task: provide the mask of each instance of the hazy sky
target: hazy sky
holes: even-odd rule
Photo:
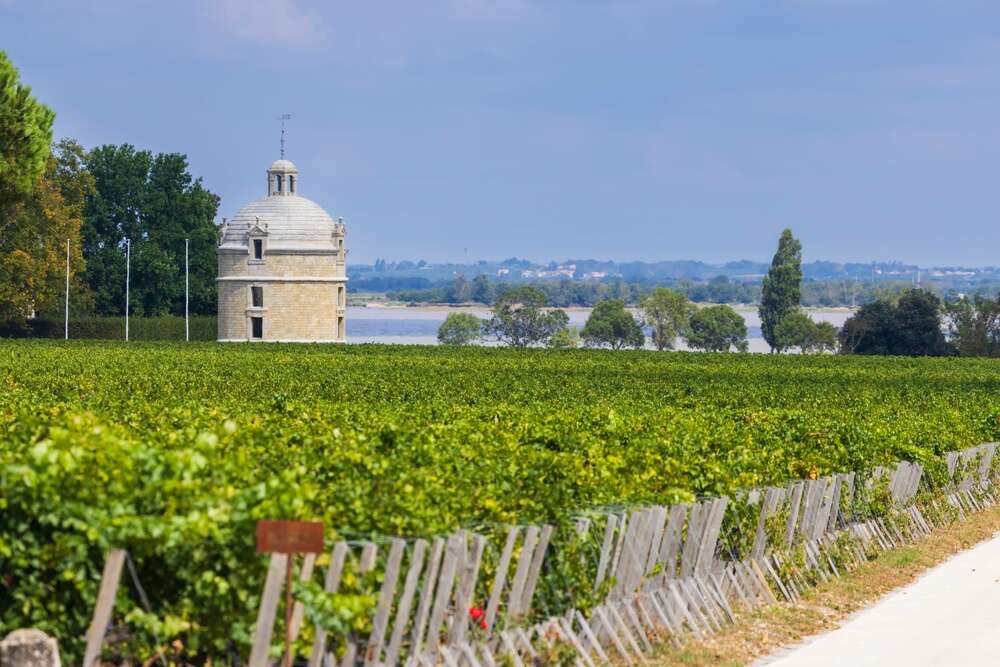
[[[803,241],[806,259],[854,260],[893,259],[929,264],[1000,265],[1000,3],[956,0],[660,0],[656,2],[516,1],[301,2],[293,0],[85,1],[0,0],[0,41],[38,97],[57,110],[56,135],[75,137],[87,146],[125,142],[154,150],[187,153],[194,173],[222,198],[221,217],[265,192],[264,169],[278,155],[280,113],[290,113],[287,156],[301,169],[301,192],[346,221],[352,262],[393,259],[463,260],[507,257],[637,259],[769,260],[781,228],[789,225]]]

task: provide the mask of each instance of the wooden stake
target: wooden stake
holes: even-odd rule
[[[87,635],[87,640],[83,666],[92,667],[99,658],[104,638],[111,616],[126,552],[122,549],[112,549],[107,556],[92,620]]]
[[[285,626],[284,630],[285,646],[285,658],[284,663],[285,667],[292,667],[292,654],[291,650],[292,638],[292,626],[293,606],[292,591],[293,577],[294,555],[289,553],[286,563],[285,604]]]

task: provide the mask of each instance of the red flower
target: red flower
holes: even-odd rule
[[[484,615],[484,610],[478,607],[473,607],[469,609],[469,613],[470,617],[474,620],[478,620],[482,619]],[[485,623],[485,621],[482,622]]]
[[[488,628],[488,625],[485,619],[482,619],[480,622],[480,627],[485,630]]]

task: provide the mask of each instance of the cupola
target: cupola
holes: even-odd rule
[[[268,196],[293,196],[297,195],[299,185],[298,180],[298,170],[291,161],[283,159],[279,159],[270,166],[267,171],[268,186],[267,192]]]

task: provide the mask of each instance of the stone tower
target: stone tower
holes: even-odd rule
[[[302,342],[342,342],[346,340],[346,273],[345,226],[340,218],[335,221],[316,203],[299,195],[299,173],[293,162],[280,158],[267,169],[267,195],[246,205],[229,221],[223,220],[218,249],[218,340],[226,342],[245,341]]]

